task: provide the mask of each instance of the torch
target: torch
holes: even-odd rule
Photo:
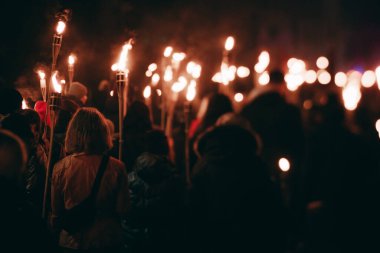
[[[132,46],[132,38],[123,46],[119,59],[117,66],[116,79],[116,87],[118,94],[119,116],[119,160],[122,160],[123,138],[124,140],[123,131],[123,118],[125,117],[127,109],[127,97],[128,75],[128,71],[127,67],[128,53]]]
[[[162,75],[164,78],[164,82],[162,82],[161,89],[163,91],[161,97],[161,128],[163,131],[165,127],[166,111],[166,83],[171,81],[173,78],[173,72],[171,66],[167,66],[169,57],[171,56],[173,52],[173,48],[169,46],[165,48],[164,53],[164,57],[161,64],[162,70]]]
[[[187,88],[186,99],[184,106],[185,126],[185,165],[186,181],[189,186],[191,185],[190,168],[191,164],[190,163],[190,144],[189,129],[190,125],[191,107],[191,103],[194,99],[196,95],[196,81],[192,80],[188,86]]]
[[[230,77],[229,62],[230,62],[229,58],[229,54],[232,49],[233,49],[235,42],[234,38],[231,36],[230,36],[226,39],[224,48],[222,61],[221,66],[221,84],[223,84],[224,85],[220,85],[219,88],[221,92],[224,91],[228,96],[228,92],[227,87],[223,87],[229,85],[231,77],[230,79],[229,75]]]
[[[152,89],[150,85],[148,85],[144,88],[143,95],[145,102],[149,109],[149,113],[152,124],[154,122],[153,113],[152,98],[151,100]]]
[[[70,54],[68,58],[68,72],[69,80],[68,85],[66,85],[65,93],[68,93],[70,87],[73,81],[74,75],[74,66],[76,59],[75,55],[71,54]]]
[[[44,102],[46,102],[47,95],[46,90],[47,92],[46,87],[47,89],[46,82],[46,78],[45,80],[46,74],[41,69],[40,71],[39,69],[38,74],[40,78],[40,86],[41,92],[43,99]]]
[[[50,97],[48,102],[49,104],[50,119],[51,124],[50,129],[49,150],[47,163],[47,167],[45,181],[45,185],[43,202],[42,217],[45,218],[47,210],[47,197],[50,190],[49,183],[52,171],[53,165],[52,158],[54,138],[55,122],[56,113],[58,112],[61,101],[62,86],[59,83],[57,79],[57,72],[54,72],[51,77],[51,81],[53,85],[54,91],[50,93]]]

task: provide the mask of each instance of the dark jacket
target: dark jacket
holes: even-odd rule
[[[267,173],[267,169],[256,155],[257,144],[255,138],[247,131],[237,126],[224,126],[215,128],[204,135],[198,143],[197,150],[201,158],[193,170],[192,186],[189,192],[188,205],[188,213],[189,219],[186,236],[192,240],[191,248],[192,252],[257,252],[279,252],[283,249],[286,236],[283,232],[283,224],[284,220],[281,202]]]
[[[182,204],[184,188],[184,184],[177,174],[175,168],[167,158],[149,153],[144,153],[137,158],[133,171],[129,173],[129,184],[131,200],[131,207],[125,223],[125,234],[127,238],[127,242],[128,252],[152,252],[153,250],[157,252],[181,252],[178,247],[181,243],[182,228],[183,222],[180,221],[182,216],[183,206]]]

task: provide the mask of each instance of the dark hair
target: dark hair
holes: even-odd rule
[[[68,128],[66,135],[65,142],[65,148],[66,152],[70,154],[83,152],[87,154],[101,154],[108,150],[112,147],[112,141],[109,129],[106,122],[105,118],[97,109],[88,107],[83,107],[76,112],[70,122]]]
[[[278,69],[275,69],[270,72],[270,80],[271,84],[278,85],[280,85],[284,83],[284,75],[282,71]]]
[[[0,114],[6,115],[14,112],[22,108],[22,101],[23,99],[21,95],[16,89],[10,88],[2,88],[0,91]]]
[[[24,144],[20,138],[11,132],[6,130],[0,129],[0,176],[8,178],[15,179],[20,175],[25,167],[27,160],[27,152]]]
[[[12,132],[21,138],[27,145],[28,146],[30,145],[33,138],[33,134],[30,128],[29,121],[28,123],[27,117],[18,112],[19,113],[13,113],[4,118],[1,123],[2,128],[6,129]]]
[[[209,96],[208,99],[207,109],[204,117],[202,118],[201,123],[197,130],[195,135],[197,135],[201,133],[207,129],[208,128],[214,125],[219,118],[221,116],[229,112],[233,112],[233,109],[231,101],[228,96],[225,95],[220,93],[216,93]]]
[[[125,136],[130,135],[141,133],[144,133],[152,129],[152,124],[150,118],[149,109],[146,105],[146,104],[140,101],[134,101],[129,107],[125,119],[124,117],[123,125],[124,133],[125,131]]]
[[[150,130],[146,135],[146,151],[157,155],[163,155],[167,156],[169,153],[169,146],[167,138],[165,134],[162,130]]]
[[[20,114],[23,115],[29,124],[30,125],[38,125],[38,127],[41,123],[41,120],[38,114],[35,110],[31,109],[25,109],[20,111]]]

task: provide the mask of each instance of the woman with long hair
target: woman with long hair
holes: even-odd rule
[[[59,244],[67,252],[79,252],[83,249],[87,252],[116,252],[122,248],[122,240],[121,219],[127,211],[129,201],[127,176],[125,166],[119,161],[110,157],[105,168],[104,173],[100,178],[100,182],[95,199],[95,216],[92,223],[74,232],[68,232],[63,225],[65,214],[85,201],[93,192],[93,187],[98,179],[98,173],[101,169],[105,155],[112,146],[112,142],[109,129],[103,115],[96,108],[82,108],[75,113],[69,124],[65,140],[65,151],[69,155],[55,165],[52,180],[52,226],[59,234]]]

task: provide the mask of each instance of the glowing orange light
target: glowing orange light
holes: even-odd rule
[[[23,99],[22,102],[22,108],[23,110],[28,109],[30,108],[28,106],[25,99]]]
[[[219,72],[218,72],[212,77],[212,81],[216,83],[222,83],[223,78],[222,80],[222,74]]]
[[[167,83],[168,82],[172,81],[173,77],[173,71],[171,67],[172,66],[167,66],[167,67],[164,74],[164,79]]]
[[[258,83],[263,86],[268,84],[270,81],[270,76],[268,72],[266,71],[264,72],[260,75],[258,79]]]
[[[111,97],[115,96],[114,95],[114,91],[112,89],[109,94],[110,94]]]
[[[151,88],[149,85],[145,87],[143,93],[144,98],[147,99],[151,96]]]
[[[61,34],[64,32],[66,25],[66,23],[62,21],[58,21],[56,28],[56,33],[60,35]]]
[[[236,93],[234,96],[234,100],[238,103],[242,102],[244,99],[244,95],[241,93]]]
[[[117,64],[117,71],[123,72],[127,72],[127,65],[129,49],[130,51],[132,48],[132,42],[130,39],[122,48],[122,50],[120,54],[118,63]]]
[[[156,63],[153,63],[149,65],[148,68],[149,71],[154,72],[156,70],[157,70],[158,67]]]
[[[225,50],[230,51],[233,49],[235,42],[234,38],[231,36],[230,36],[226,39],[225,46]]]
[[[116,72],[118,68],[118,64],[116,63],[111,66],[111,70],[115,72],[115,70]]]
[[[196,82],[193,80],[192,80],[187,88],[186,97],[187,101],[191,102],[192,101],[195,99],[196,93]]]
[[[320,69],[326,69],[329,65],[329,61],[326,57],[322,56],[318,58],[316,62],[317,67]]]
[[[265,70],[268,66],[270,62],[270,56],[268,52],[266,51],[262,51],[259,56],[258,59],[258,63],[255,64],[254,68],[257,73],[261,73],[265,71]]]
[[[245,78],[249,76],[250,75],[250,71],[249,68],[248,68],[244,66],[241,66],[237,68],[237,73],[238,77],[243,78]]]
[[[57,77],[58,72],[56,71],[55,71],[52,76],[51,79],[52,77],[52,81],[53,87],[55,91],[55,92],[60,93],[62,92],[62,87],[60,83],[58,82]]]
[[[68,58],[68,64],[72,66],[73,65],[75,64],[76,58],[73,54],[70,54]]]
[[[310,84],[314,83],[317,79],[317,73],[313,70],[308,70],[307,72],[306,70],[305,76],[304,78],[306,83]]]
[[[340,87],[344,87],[347,82],[348,78],[347,80],[347,76],[346,74],[342,72],[337,72],[339,73],[336,73],[334,81],[335,81],[336,86]]]
[[[170,46],[169,46],[165,48],[164,53],[164,57],[168,58],[169,57],[170,57],[173,51],[173,48]]]
[[[235,78],[237,69],[236,66],[232,66],[234,65],[230,66],[229,67],[227,73],[228,82],[229,81],[233,81]]]
[[[361,82],[363,87],[368,88],[372,87],[376,82],[376,75],[374,71],[369,70],[364,72],[361,78]]]
[[[319,83],[323,84],[324,85],[328,84],[328,82],[329,84],[331,80],[331,76],[330,73],[325,70],[320,70],[322,71],[318,71],[318,79]]]
[[[360,78],[359,80],[355,77],[355,73],[353,73],[354,77],[353,78],[351,73],[348,84],[344,88],[342,92],[343,102],[344,100],[344,105],[347,110],[352,111],[356,109],[359,102],[361,98],[360,83]]]
[[[196,79],[198,79],[201,75],[202,68],[201,65],[197,64],[196,64],[192,73],[192,77]]]
[[[150,77],[154,74],[149,70],[148,69],[145,73],[145,75],[148,77]]]
[[[188,63],[186,67],[186,70],[188,74],[192,74],[195,68],[196,65],[197,64],[192,61],[188,62]]]
[[[152,76],[152,85],[155,86],[157,85],[160,79],[160,75],[156,73]]]
[[[185,59],[186,55],[185,53],[174,53],[172,57],[173,57],[173,61],[178,63],[179,62],[180,62]]]
[[[379,139],[380,137],[380,119],[378,119],[375,124],[375,127],[379,135]]]
[[[161,96],[162,95],[162,91],[159,89],[156,90],[158,96]]]
[[[40,79],[40,87],[43,88],[41,89],[46,88],[46,78],[45,80],[46,75],[42,70],[38,70],[38,74]]]
[[[301,72],[305,71],[306,65],[304,61],[302,60],[297,60],[297,58],[294,62],[293,60],[292,63],[289,68],[289,73],[296,74],[303,73]]]
[[[288,159],[284,158],[280,158],[278,162],[278,165],[281,171],[286,172],[290,170],[291,165]]]
[[[187,77],[181,76],[178,78],[178,82],[182,83],[185,87],[186,86],[188,82],[189,81],[185,78]]]
[[[186,83],[180,82],[176,82],[172,85],[171,89],[173,92],[178,93],[185,89],[186,85]]]
[[[375,71],[377,80],[377,82],[379,90],[380,90],[380,66],[378,66]]]

